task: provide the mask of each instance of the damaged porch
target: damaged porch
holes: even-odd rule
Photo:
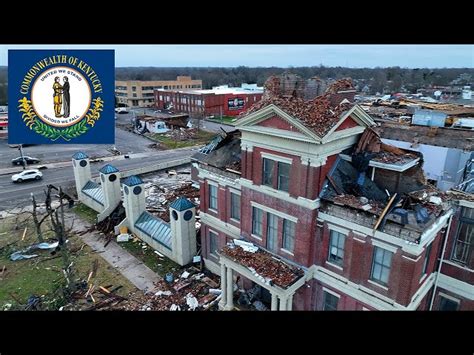
[[[222,297],[218,308],[222,310],[230,310],[234,309],[234,272],[246,278],[266,290],[271,294],[271,310],[292,310],[293,300],[293,296],[298,289],[306,283],[306,273],[300,268],[295,267],[270,253],[250,243],[240,240],[235,239],[220,251],[221,285]]]

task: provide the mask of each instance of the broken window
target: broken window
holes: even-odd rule
[[[215,233],[211,231],[209,231],[209,253],[215,255],[217,250],[218,250],[218,235]]]
[[[452,299],[441,296],[440,297],[439,311],[457,311],[460,303]]]
[[[289,180],[290,168],[290,164],[285,163],[281,162],[278,162],[278,187],[277,185],[278,190],[280,190],[288,192],[289,190]]]
[[[233,193],[231,193],[231,218],[240,221],[240,195]]]
[[[379,247],[374,247],[372,268],[371,277],[372,280],[382,284],[387,285],[389,277],[392,257],[393,253],[389,251]]]
[[[263,185],[267,185],[271,187],[273,187],[273,177],[274,165],[274,161],[266,158],[264,158],[263,161],[263,182],[262,180]]]
[[[284,219],[283,222],[283,248],[291,252],[293,252],[294,248],[295,230],[295,223],[291,221]]]
[[[332,262],[338,265],[342,266],[343,264],[344,253],[345,235],[336,231],[332,230],[330,232],[330,237],[329,252],[328,261]]]
[[[333,311],[337,310],[337,307],[339,299],[338,297],[328,292],[324,291],[324,299],[323,310],[326,311]]]
[[[257,236],[262,237],[263,233],[262,229],[263,229],[263,211],[255,207],[252,207],[252,234],[256,235]]]
[[[470,263],[472,252],[472,248],[474,236],[474,209],[470,208],[463,207],[461,211],[460,223],[454,247],[452,256],[452,260],[464,264]]]
[[[218,203],[217,196],[217,187],[213,185],[209,185],[209,208],[212,209],[217,210]]]
[[[278,218],[277,216],[270,213],[267,213],[267,248],[271,251],[276,251],[277,247],[278,239]]]
[[[424,261],[422,271],[421,277],[423,277],[427,272],[427,271],[429,260],[430,255],[432,247],[432,244],[430,244],[426,249]]]

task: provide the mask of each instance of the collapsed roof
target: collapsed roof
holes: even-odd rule
[[[217,135],[205,146],[192,156],[192,159],[204,164],[223,170],[232,171],[230,172],[240,173],[241,169],[241,152],[240,141],[241,133],[238,129],[230,132],[226,132],[221,135]]]
[[[421,166],[422,157],[421,153],[404,150],[382,143],[377,133],[368,127],[353,152],[351,162],[339,156],[326,178],[326,181],[320,194],[321,200],[326,202],[322,207],[323,211],[336,214],[348,220],[353,217],[359,223],[375,229],[379,229],[402,238],[417,242],[423,231],[436,221],[439,216],[448,208],[448,197],[435,187],[426,184]],[[372,179],[366,176],[370,163],[375,159],[385,161],[389,164],[406,164],[409,160],[419,163],[404,171],[393,171],[389,165],[386,169],[378,167],[377,171],[384,174],[382,179]],[[398,182],[394,190],[391,180]],[[347,207],[354,212],[342,211]]]
[[[308,100],[305,91],[305,86],[297,76],[287,74],[279,76],[271,76],[265,83],[265,92],[262,100],[254,104],[246,111],[238,115],[242,117],[257,111],[271,104],[275,105],[290,115],[301,121],[305,126],[313,130],[318,136],[322,137],[326,135],[331,129],[348,110],[354,106],[353,102],[355,90],[351,79],[342,79],[334,82],[328,86],[325,93]]]

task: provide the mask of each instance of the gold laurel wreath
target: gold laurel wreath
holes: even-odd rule
[[[89,109],[84,119],[83,119],[74,125],[63,129],[54,128],[40,121],[32,106],[31,100],[28,100],[25,96],[22,99],[18,100],[19,104],[18,108],[21,113],[23,111],[22,118],[26,125],[28,127],[37,133],[53,141],[62,138],[66,141],[69,141],[73,138],[75,138],[87,132],[90,128],[94,126],[96,121],[99,119],[103,110],[104,102],[100,97],[97,98],[92,101],[92,105]],[[86,123],[90,125],[89,128]]]

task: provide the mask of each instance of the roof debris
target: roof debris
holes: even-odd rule
[[[290,265],[286,263],[272,254],[260,248],[256,251],[250,251],[246,250],[252,243],[243,242],[234,239],[234,241],[239,243],[230,243],[221,250],[221,254],[242,265],[247,267],[254,275],[261,279],[261,281],[267,284],[274,284],[285,289],[289,287],[304,275],[304,271],[301,269]]]
[[[313,130],[319,136],[323,138],[339,120],[343,114],[349,110],[353,105],[345,100],[343,104],[344,97],[339,99],[336,94],[340,92],[354,89],[351,79],[342,79],[337,81],[330,85],[324,94],[309,100],[305,100],[297,88],[293,92],[286,90],[281,83],[282,78],[272,76],[265,82],[265,94],[261,101],[254,104],[246,111],[240,114],[239,117],[247,116],[249,114],[257,111],[271,104],[275,105],[290,115],[299,120],[307,127]]]

